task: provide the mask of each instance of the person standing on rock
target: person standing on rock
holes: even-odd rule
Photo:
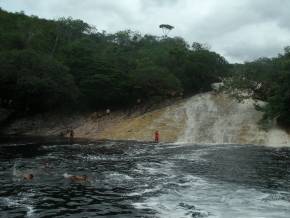
[[[158,130],[156,131],[155,132],[155,143],[159,143],[160,138],[160,134]]]
[[[69,138],[70,144],[74,143],[73,142],[74,136],[74,131],[71,127],[70,131],[69,135],[70,133]]]

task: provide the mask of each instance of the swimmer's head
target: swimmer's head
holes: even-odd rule
[[[25,176],[24,174],[24,179],[27,180],[32,180],[34,176],[32,175],[34,174],[26,174]]]
[[[88,177],[86,175],[76,176],[78,175],[74,175],[69,177],[72,181],[87,181]]]

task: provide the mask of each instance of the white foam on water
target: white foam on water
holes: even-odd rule
[[[149,209],[154,211],[157,213],[157,217],[165,218],[170,217],[203,217],[226,218],[238,218],[255,217],[271,218],[275,217],[284,218],[288,218],[290,211],[290,201],[280,196],[281,192],[277,198],[270,197],[270,200],[267,200],[271,194],[262,192],[255,189],[231,184],[212,181],[207,181],[201,178],[189,175],[188,175],[183,178],[184,181],[178,191],[172,190],[167,190],[158,196],[150,197],[143,201],[133,203],[133,206],[138,209]]]
[[[26,205],[27,211],[27,215],[26,213],[27,217],[32,217],[33,216],[35,211],[34,207],[33,207],[30,205]]]
[[[77,157],[90,161],[119,161],[124,159],[125,158],[115,157],[114,157],[110,155],[77,155]]]
[[[22,207],[26,209],[26,217],[33,217],[35,212],[35,207],[34,209],[33,203],[31,197],[35,196],[33,192],[30,193],[20,193],[19,196],[15,197],[6,197],[2,198],[3,203],[9,207],[13,207],[20,208]]]
[[[208,217],[209,213],[200,209],[197,209],[193,206],[189,206],[189,208],[184,208],[180,202],[180,204],[176,204],[176,202],[168,200],[164,205],[165,202],[158,198],[150,198],[150,201],[142,203],[138,202],[132,204],[137,209],[143,209],[147,210],[149,209],[154,210],[157,214],[153,217],[176,218],[188,218],[197,217],[199,218],[204,217]]]
[[[7,206],[10,207],[17,207],[21,205],[19,202],[19,200],[17,200],[7,197],[3,198],[2,199]]]
[[[134,170],[137,172],[143,173],[146,172],[146,174],[153,175],[158,174],[160,173],[160,169],[159,168],[151,167],[147,167],[141,164],[137,164],[137,169]]]
[[[157,185],[156,187],[147,189],[143,189],[142,191],[138,192],[133,192],[126,195],[128,196],[141,196],[148,193],[154,193],[159,191],[162,190],[163,186],[161,185]]]
[[[134,178],[128,175],[116,172],[111,172],[113,173],[109,173],[109,175],[106,175],[106,178],[109,180],[115,180],[122,181],[129,180],[133,180]],[[107,171],[106,173],[108,173]]]
[[[41,149],[46,150],[54,150],[58,148],[63,147],[62,145],[43,145],[42,144]]]
[[[181,154],[177,154],[175,155],[170,159],[186,160],[191,161],[195,161],[202,162],[200,161],[205,161],[207,160],[202,157],[202,156],[206,155],[210,149],[198,149],[200,150],[196,150],[193,152]]]
[[[171,176],[169,175],[173,175],[172,169],[174,165],[174,164],[168,161],[163,161],[160,163],[149,163],[151,162],[146,163],[142,163],[142,164],[139,163],[138,162],[137,167],[134,171],[140,173],[145,173],[151,175],[157,175],[161,174]]]
[[[12,174],[14,177],[18,176],[17,169],[16,170],[17,165],[17,161],[16,163],[15,161],[12,169]]]
[[[67,174],[69,173],[65,173],[63,174],[64,178],[69,178],[73,175]]]

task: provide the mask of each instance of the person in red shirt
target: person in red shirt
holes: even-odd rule
[[[155,142],[158,143],[159,143],[160,138],[160,134],[158,130],[156,131],[155,132]]]

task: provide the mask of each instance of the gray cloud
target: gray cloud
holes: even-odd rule
[[[180,36],[186,39],[190,43],[196,41],[209,44],[213,50],[222,54],[231,62],[239,62],[252,60],[262,56],[271,57],[277,55],[286,45],[290,45],[290,15],[289,11],[290,7],[290,0],[245,0],[241,1],[225,0],[111,0],[48,0],[0,0],[0,6],[9,11],[25,11],[26,13],[52,19],[65,16],[81,19],[95,26],[100,30],[105,30],[108,32],[113,32],[126,29],[138,30],[142,33],[147,33],[160,35],[161,31],[157,28],[160,23],[167,23],[176,27],[171,34],[173,36]]]

